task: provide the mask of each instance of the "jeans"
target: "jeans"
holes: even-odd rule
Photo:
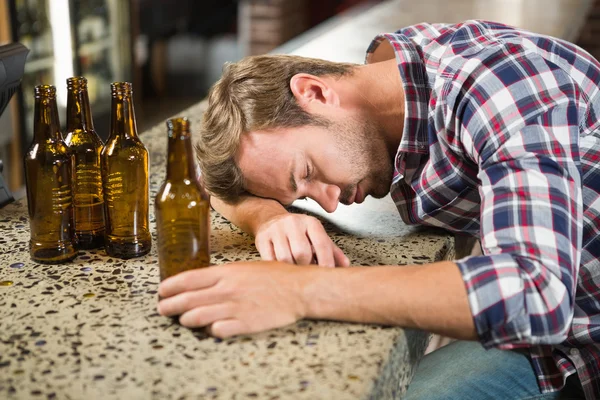
[[[510,400],[515,399],[526,400],[565,400],[584,399],[584,394],[576,374],[569,377],[566,386],[559,392],[541,394],[534,370],[529,358],[525,351],[518,350],[514,351],[491,349],[486,351],[478,342],[457,341],[427,355],[421,361],[404,399],[415,400],[425,400],[451,399],[464,400],[495,399]]]

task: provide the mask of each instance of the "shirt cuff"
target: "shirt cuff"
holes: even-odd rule
[[[526,310],[524,282],[519,270],[519,266],[510,254],[497,254],[495,255],[469,256],[455,262],[460,269],[467,292],[470,307],[477,333],[482,344],[486,348],[493,348],[510,349],[532,345],[531,328],[531,322]]]

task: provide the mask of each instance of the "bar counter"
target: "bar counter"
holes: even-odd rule
[[[426,333],[395,328],[340,323],[304,321],[275,331],[223,341],[205,336],[203,329],[189,330],[156,313],[158,274],[154,218],[152,213],[153,250],[147,256],[126,261],[108,257],[103,250],[81,252],[73,262],[60,265],[41,265],[30,261],[28,251],[29,229],[25,201],[19,201],[0,210],[0,228],[3,233],[0,243],[0,307],[0,398],[113,398],[117,399],[170,398],[320,398],[343,399],[394,397],[412,377],[412,367],[423,353],[427,340]],[[402,224],[392,203],[368,200],[363,213],[356,206],[344,207],[324,222],[335,241],[356,265],[425,263],[451,256],[452,237],[444,232],[408,228]],[[260,259],[251,238],[213,211],[212,218],[212,261],[217,264],[234,261]],[[150,189],[153,197],[165,176],[166,128],[161,124],[141,136],[151,155]],[[192,118],[192,127],[197,127],[204,103],[184,112]]]

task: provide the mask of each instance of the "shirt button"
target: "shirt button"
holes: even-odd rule
[[[578,356],[579,354],[579,350],[575,348],[571,348],[569,352],[571,356]]]

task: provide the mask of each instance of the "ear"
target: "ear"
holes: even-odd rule
[[[339,97],[335,89],[328,84],[327,81],[320,77],[304,73],[300,73],[293,76],[290,81],[290,88],[296,100],[300,105],[305,106],[316,102],[325,105],[339,105]]]

